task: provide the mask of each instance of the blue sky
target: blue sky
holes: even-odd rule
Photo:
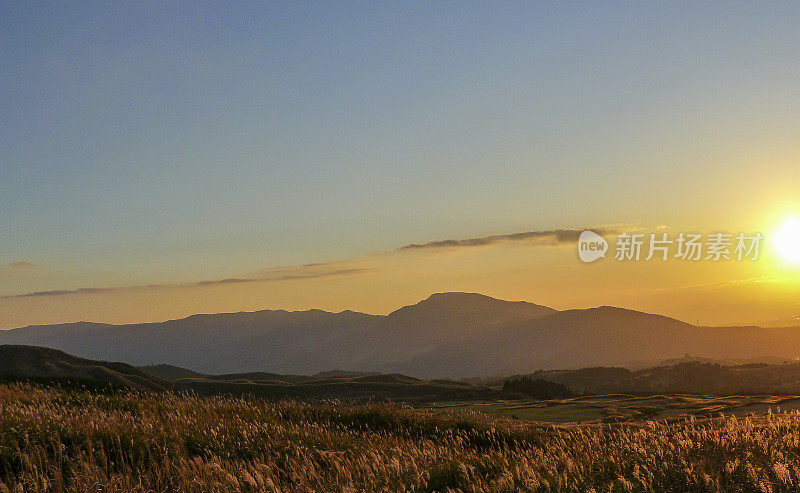
[[[24,2],[0,4],[0,266],[22,261],[48,266],[50,276],[23,285],[7,281],[0,295],[39,289],[192,281],[250,272],[261,268],[351,257],[416,242],[550,228],[629,223],[695,228],[757,226],[771,214],[796,207],[800,58],[800,7],[793,3],[756,3],[474,2],[183,3],[179,2]]]

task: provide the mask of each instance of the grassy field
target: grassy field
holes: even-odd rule
[[[477,413],[416,409],[380,403],[365,404],[272,402],[229,397],[192,397],[153,393],[104,394],[20,385],[0,386],[0,491],[404,491],[519,491],[719,491],[778,491],[800,488],[800,412],[748,416],[620,423],[552,425],[491,417]]]
[[[794,396],[754,395],[712,396],[673,394],[639,396],[620,394],[607,394],[548,400],[504,400],[452,402],[431,406],[435,410],[454,412],[473,411],[497,417],[556,423],[580,422],[584,423],[603,422],[607,423],[657,419],[671,419],[692,416],[701,418],[728,415],[742,416],[747,414],[799,410],[800,406],[800,397]]]

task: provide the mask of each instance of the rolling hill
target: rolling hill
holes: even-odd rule
[[[125,363],[97,361],[76,357],[54,349],[32,346],[10,345],[0,345],[0,381],[28,381],[42,383],[52,383],[93,387],[136,388],[134,389],[161,391],[170,387],[169,383],[157,377]]]
[[[97,361],[76,357],[54,349],[33,346],[11,345],[0,345],[0,383],[21,382],[105,390],[134,389],[146,391],[172,391],[203,395],[242,395],[272,398],[288,398],[308,400],[331,399],[363,400],[386,399],[408,402],[420,402],[444,400],[479,400],[517,397],[513,392],[506,392],[481,385],[451,380],[426,380],[398,374],[338,375],[286,375],[261,372],[215,375],[206,375],[170,365],[154,365],[140,369],[124,363]]]

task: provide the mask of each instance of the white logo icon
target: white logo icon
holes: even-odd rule
[[[604,258],[608,249],[608,243],[603,237],[592,231],[587,230],[580,233],[578,244],[578,252],[580,260],[586,263],[593,262],[600,258]]]

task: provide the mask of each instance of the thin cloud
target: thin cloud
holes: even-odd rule
[[[208,280],[186,284],[152,284],[145,286],[113,287],[83,288],[67,290],[54,290],[40,291],[16,295],[4,296],[0,298],[22,298],[56,296],[79,294],[97,294],[136,289],[167,289],[171,288],[208,286],[241,283],[271,282],[280,281],[301,280],[357,274],[363,272],[373,270],[366,268],[350,268],[324,271],[308,272],[302,267],[285,267],[280,269],[284,271],[289,270],[295,272],[262,277],[242,278],[230,278],[215,280]]]
[[[201,286],[238,283],[253,282],[259,279],[235,278],[226,278],[228,279],[212,280],[208,280],[199,282],[195,285]]]
[[[257,271],[248,276],[206,280],[194,283],[180,284],[152,284],[141,286],[88,288],[40,291],[24,294],[5,296],[0,298],[17,298],[58,296],[78,294],[95,294],[136,289],[162,289],[225,285],[244,283],[273,282],[316,279],[359,274],[380,269],[372,264],[379,256],[390,255],[394,252],[452,248],[487,246],[510,242],[528,242],[534,245],[554,245],[575,243],[583,230],[590,229],[602,235],[611,235],[634,229],[627,226],[602,226],[604,227],[577,229],[558,229],[500,234],[462,239],[449,239],[416,244],[410,244],[390,250],[383,250],[355,258],[309,263],[301,265],[273,267]],[[16,262],[10,266],[27,267],[34,265],[29,262]]]
[[[451,239],[411,244],[399,248],[399,250],[416,250],[432,248],[470,247],[487,246],[505,242],[526,241],[531,241],[536,244],[549,245],[576,243],[580,234],[584,229],[555,229],[549,230],[520,232],[507,234],[500,234],[462,239]],[[601,235],[608,234],[618,234],[625,229],[616,227],[614,228],[587,228]]]
[[[47,296],[54,296],[72,294],[89,294],[118,291],[122,288],[112,287],[107,288],[82,288],[71,290],[54,290],[40,291],[12,296],[9,297],[16,298]]]
[[[348,268],[329,271],[317,272],[301,272],[290,274],[290,273],[269,277],[235,278],[201,281],[195,285],[202,286],[237,283],[260,282],[296,280],[310,279],[355,274],[371,270],[366,268]],[[302,270],[305,266],[298,268],[290,268],[293,269]]]
[[[374,269],[360,268],[349,268],[347,269],[342,269],[324,272],[303,274],[287,274],[275,279],[263,279],[266,280],[286,280],[305,279],[326,277],[355,274],[365,272]]]

